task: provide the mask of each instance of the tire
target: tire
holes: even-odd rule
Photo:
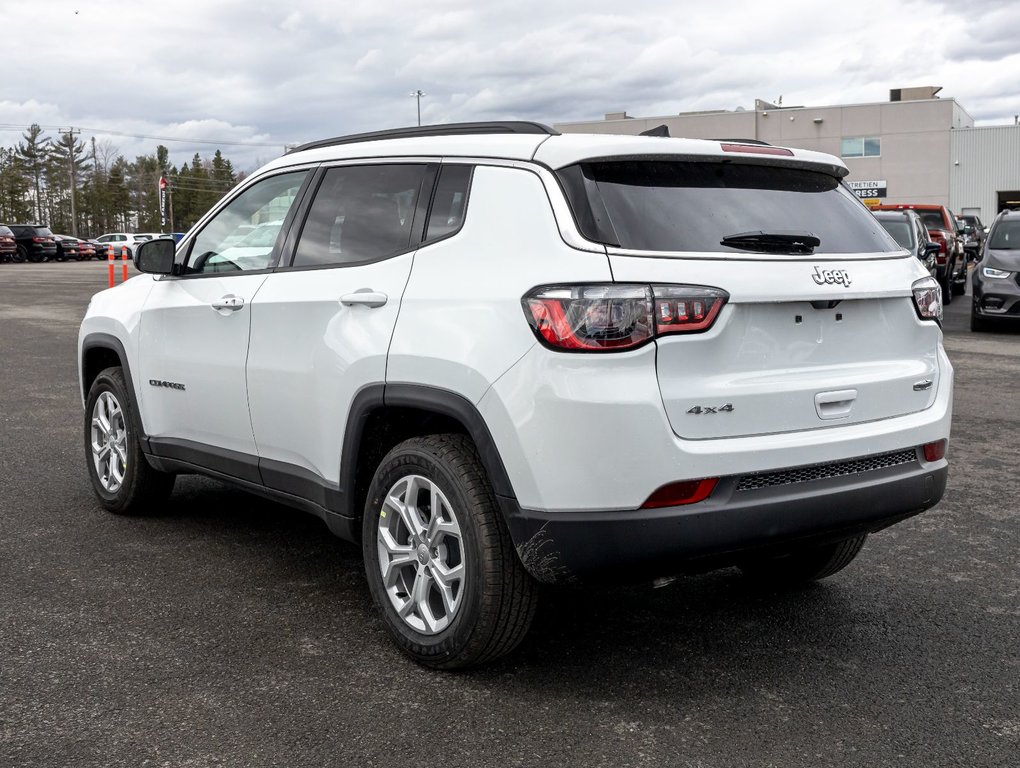
[[[952,287],[952,292],[954,296],[960,296],[965,295],[968,272],[968,264],[965,258],[963,262],[960,266],[960,271],[957,277],[953,280]]]
[[[789,586],[819,580],[832,575],[846,567],[860,552],[868,536],[864,535],[832,544],[801,549],[785,556],[749,561],[740,566],[746,576],[771,586]]]
[[[374,601],[396,645],[419,664],[438,669],[460,669],[487,663],[512,651],[524,637],[534,617],[538,588],[519,560],[474,445],[463,435],[448,434],[413,438],[397,445],[383,459],[374,474],[364,512],[362,545],[368,583]],[[380,563],[384,557],[388,564],[398,563],[385,581]],[[412,493],[415,497],[413,510],[404,504]],[[433,513],[433,503],[439,503],[440,513]]]
[[[941,288],[942,294],[943,305],[948,306],[952,301],[953,292],[952,289],[952,281],[951,277],[953,269],[955,265],[955,258],[947,263],[945,270],[943,272],[942,277],[938,279],[939,284]]]
[[[989,330],[989,325],[988,321],[978,316],[972,303],[972,308],[970,316],[970,328],[971,332],[985,332]]]
[[[92,384],[87,397],[83,430],[87,469],[94,490],[102,506],[110,512],[126,515],[141,515],[155,513],[174,488],[175,475],[158,471],[150,466],[141,450],[138,438],[140,432],[138,415],[132,411],[122,368],[112,367],[102,371]],[[111,427],[107,430],[103,425],[103,419]]]
[[[16,263],[24,263],[28,258],[28,254],[27,250],[24,246],[19,244],[17,247],[16,253],[12,256],[12,260]]]

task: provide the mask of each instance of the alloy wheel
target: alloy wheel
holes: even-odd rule
[[[457,518],[447,498],[434,482],[420,475],[409,475],[398,480],[387,493],[380,512],[377,540],[379,566],[385,592],[397,614],[406,624],[419,633],[433,635],[445,630],[456,616],[464,594],[465,576],[463,538]]]
[[[111,391],[103,391],[96,400],[92,412],[90,442],[94,467],[100,483],[107,492],[116,493],[123,484],[127,469],[127,431],[124,411]]]

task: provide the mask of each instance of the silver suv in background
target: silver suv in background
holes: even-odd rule
[[[980,258],[973,270],[972,281],[973,294],[971,316],[971,331],[984,331],[995,325],[1002,324],[1020,325],[1020,210],[1008,210],[1000,213],[992,223]]]

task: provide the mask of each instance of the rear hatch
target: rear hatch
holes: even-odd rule
[[[938,352],[941,332],[936,322],[918,318],[911,285],[927,275],[916,259],[901,249],[839,179],[833,165],[814,167],[801,162],[729,160],[718,158],[602,160],[577,164],[558,172],[580,226],[587,236],[605,243],[615,281],[647,284],[712,286],[728,292],[728,300],[712,326],[703,332],[657,338],[656,372],[665,409],[675,434],[688,439],[708,439],[792,432],[880,420],[924,410],[933,403],[939,384]]]

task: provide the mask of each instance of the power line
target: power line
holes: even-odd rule
[[[105,135],[113,135],[134,138],[190,144],[199,144],[281,148],[286,142],[266,142],[199,139],[171,137],[132,133],[128,132],[82,126],[78,130]],[[0,124],[0,131],[7,132],[23,132],[27,127],[23,125],[5,124]],[[50,130],[62,130],[62,126],[50,125],[40,125],[40,128]]]

